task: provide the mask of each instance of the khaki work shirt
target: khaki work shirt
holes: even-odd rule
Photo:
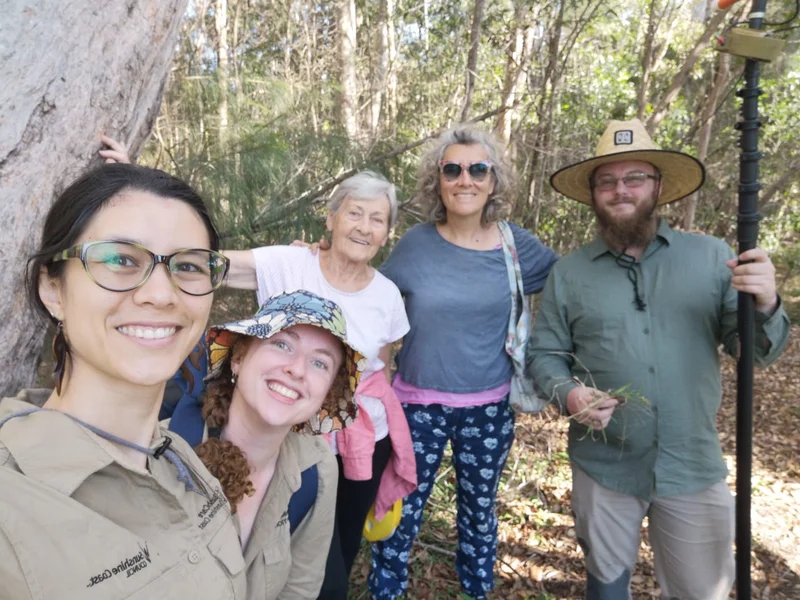
[[[14,418],[0,428],[0,600],[91,600],[244,599],[246,592],[244,562],[234,522],[219,485],[183,440],[173,435],[171,448],[179,455],[206,496],[186,489],[167,457],[147,457],[147,472],[120,464],[108,451],[109,443],[55,410]],[[30,408],[42,391],[29,390],[0,401],[0,418]],[[162,443],[164,429],[159,429],[150,447],[154,449]]]
[[[248,600],[311,600],[317,598],[323,581],[333,530],[338,480],[338,464],[324,438],[290,432],[282,444],[275,471],[257,514],[244,553],[247,570]],[[314,464],[318,465],[318,486],[316,503],[291,536],[288,517],[288,507],[291,496],[301,486],[301,472]]]

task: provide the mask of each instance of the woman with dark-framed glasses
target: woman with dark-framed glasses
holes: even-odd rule
[[[201,198],[190,186],[160,171],[128,165],[106,165],[79,178],[61,194],[46,217],[40,247],[28,263],[28,297],[37,312],[57,325],[55,343],[55,390],[25,390],[0,402],[0,597],[19,599],[245,598],[244,558],[230,511],[220,486],[184,441],[160,428],[157,421],[164,386],[206,328],[214,290],[220,285],[229,265],[218,251],[219,237]]]
[[[493,572],[497,543],[496,494],[501,473],[514,438],[514,414],[508,403],[512,365],[505,346],[510,322],[512,301],[506,252],[502,248],[500,222],[509,211],[513,194],[513,172],[499,143],[487,132],[462,124],[438,137],[423,157],[419,169],[415,200],[426,212],[428,222],[413,227],[399,241],[380,270],[402,293],[411,328],[399,353],[393,387],[406,413],[417,461],[418,488],[406,498],[401,523],[391,538],[373,545],[373,562],[368,584],[374,598],[396,598],[406,592],[410,550],[420,527],[423,510],[430,494],[448,441],[451,445],[457,485],[456,527],[459,539],[456,555],[456,566],[463,591],[472,598],[484,598],[493,587]],[[511,223],[501,224],[512,237],[526,296],[540,291],[557,256],[529,232]]]

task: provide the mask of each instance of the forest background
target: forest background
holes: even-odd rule
[[[547,182],[552,171],[589,156],[608,119],[642,118],[660,146],[697,155],[708,167],[707,184],[692,197],[665,207],[661,213],[675,227],[714,234],[735,246],[738,170],[737,122],[743,60],[713,50],[730,26],[747,18],[748,1],[722,12],[709,0],[133,0],[11,0],[0,19],[0,270],[0,364],[0,398],[30,384],[49,381],[45,331],[25,305],[23,271],[48,207],[66,183],[97,159],[100,132],[122,140],[142,164],[160,167],[196,185],[211,204],[228,249],[315,239],[324,234],[325,197],[341,179],[365,167],[381,172],[397,185],[402,211],[389,245],[423,217],[413,198],[416,168],[426,140],[459,121],[474,120],[507,143],[518,177],[513,218],[563,255],[591,239],[596,229],[590,208],[556,195]],[[569,514],[570,479],[565,447],[565,420],[549,414],[518,419],[517,438],[499,492],[500,543],[495,598],[582,598],[582,561]],[[800,329],[794,325],[791,345],[779,364],[758,373],[754,463],[754,599],[800,599],[800,407]],[[798,0],[768,0],[767,29],[788,42],[777,61],[762,66],[761,244],[775,261],[783,300],[796,324],[800,319],[800,78]],[[459,594],[453,566],[454,473],[446,463],[437,481],[411,562],[411,598],[454,598]],[[732,361],[724,362],[724,402],[718,425],[731,472],[736,473],[733,459],[735,384]],[[658,597],[645,530],[640,560],[634,579],[635,598]],[[253,311],[253,295],[219,292],[212,319],[216,321]],[[354,572],[353,598],[365,598],[366,551]]]
[[[641,118],[662,147],[691,153],[707,163],[708,179],[701,192],[662,211],[673,226],[710,233],[735,244],[738,171],[737,91],[742,85],[743,60],[712,49],[731,23],[744,18],[746,2],[727,15],[705,0],[450,1],[352,0],[333,2],[234,0],[192,0],[184,20],[166,94],[142,162],[172,171],[200,188],[213,203],[228,248],[318,239],[324,232],[324,199],[335,183],[355,170],[369,168],[381,172],[397,185],[402,212],[393,240],[422,217],[412,197],[423,140],[462,120],[477,120],[507,143],[519,177],[513,218],[563,255],[595,235],[591,209],[557,195],[548,184],[549,176],[563,165],[589,157],[608,119]],[[779,60],[762,68],[763,148],[760,241],[777,263],[784,295],[791,301],[800,294],[797,277],[800,273],[800,60],[797,52],[800,29],[775,34],[791,40]],[[770,1],[768,20],[774,23],[792,17],[795,0]],[[797,304],[787,302],[798,318]]]

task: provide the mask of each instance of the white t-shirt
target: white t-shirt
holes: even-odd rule
[[[400,339],[410,330],[401,294],[395,284],[375,269],[372,281],[362,291],[350,293],[341,291],[329,284],[322,272],[319,262],[319,254],[313,255],[308,248],[285,246],[268,246],[253,249],[258,287],[257,297],[260,305],[270,297],[283,292],[306,290],[333,301],[339,305],[345,315],[348,341],[367,358],[367,365],[361,378],[365,378],[383,369],[385,363],[377,356],[383,347]],[[359,395],[359,402],[368,413],[375,429],[376,441],[388,436],[388,424],[385,409],[380,399]],[[335,435],[332,447],[336,452]]]

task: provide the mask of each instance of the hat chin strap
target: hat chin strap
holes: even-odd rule
[[[606,214],[598,212],[593,199],[593,203],[602,235],[608,245],[619,252],[615,259],[616,264],[626,270],[627,276],[633,287],[634,295],[634,303],[638,311],[644,311],[647,305],[640,291],[638,284],[637,258],[626,251],[632,247],[643,250],[652,240],[657,229],[658,219],[656,215],[657,201],[653,203],[647,214],[637,218],[631,229],[620,230],[612,219],[604,218]]]

